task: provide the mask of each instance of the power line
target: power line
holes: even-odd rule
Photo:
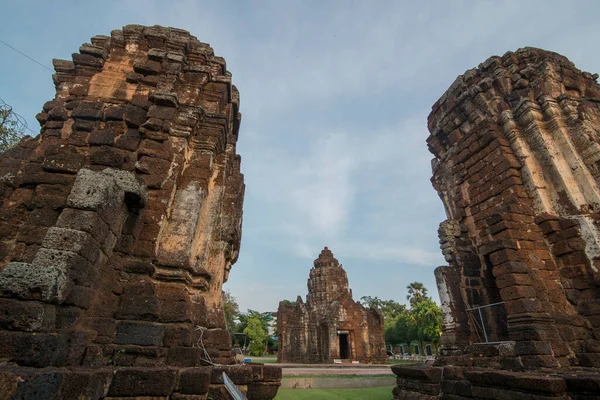
[[[13,47],[5,42],[1,40],[0,39],[0,43],[1,43],[20,54],[25,57],[34,62],[53,73],[54,73],[54,71],[43,64],[34,59],[26,54]]]

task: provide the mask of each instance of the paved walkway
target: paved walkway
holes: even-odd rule
[[[340,367],[339,364],[329,365],[320,365],[317,367],[298,364],[292,366],[288,365],[282,365],[282,372],[283,376],[314,376],[337,375],[393,375],[393,374],[389,365],[378,365],[358,367],[354,366]]]
[[[274,358],[264,357],[250,357],[253,362],[267,362],[267,365],[276,365],[282,368],[282,372],[283,376],[314,376],[337,375],[393,375],[390,364],[352,364],[348,363],[340,364],[293,364],[289,363],[275,364],[268,363]]]

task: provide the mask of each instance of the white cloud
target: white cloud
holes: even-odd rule
[[[359,243],[349,243],[343,246],[337,251],[347,257],[355,258],[359,260],[380,261],[385,261],[420,266],[432,269],[437,266],[445,264],[443,259],[439,250],[431,251],[416,247],[406,245],[399,243],[357,242]]]
[[[265,239],[269,246],[280,249],[285,247],[291,256],[313,260],[324,245],[334,246],[344,255],[373,260],[393,260],[416,265],[434,265],[440,262],[436,231],[443,214],[441,205],[429,183],[429,170],[430,156],[424,145],[426,134],[422,116],[396,121],[370,131],[350,126],[338,126],[336,133],[322,134],[304,146],[300,146],[297,153],[289,150],[284,142],[279,148],[271,144],[266,157],[259,157],[267,144],[260,139],[252,141],[244,151],[252,159],[246,164],[248,191],[246,210],[254,210],[253,204],[269,204],[268,211],[262,218],[258,227],[245,235],[257,235]]]
[[[297,213],[297,217],[306,221],[310,229],[319,233],[335,233],[345,228],[348,220],[348,214],[354,198],[354,183],[351,178],[351,174],[358,166],[347,146],[347,134],[331,134],[317,140],[314,144],[309,156],[295,159],[297,163],[291,170],[287,181],[292,186],[289,199]]]

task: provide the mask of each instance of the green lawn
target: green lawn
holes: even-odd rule
[[[246,358],[250,358],[253,362],[262,363],[273,364],[277,363],[277,355],[266,355],[258,357],[254,356],[250,356],[248,355],[244,357]]]
[[[277,364],[277,358],[266,358],[258,361],[256,362],[271,364]]]
[[[419,361],[403,360],[395,360],[391,359],[393,360],[389,360],[390,364],[395,365],[401,364],[408,365],[415,364],[419,363]]]
[[[393,386],[386,387],[350,389],[279,389],[278,393],[274,400],[363,400],[367,399],[372,400],[391,400]]]

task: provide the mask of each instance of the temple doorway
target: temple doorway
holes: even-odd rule
[[[346,333],[340,333],[339,336],[340,359],[348,359],[350,358],[349,353],[349,347],[348,334]]]

